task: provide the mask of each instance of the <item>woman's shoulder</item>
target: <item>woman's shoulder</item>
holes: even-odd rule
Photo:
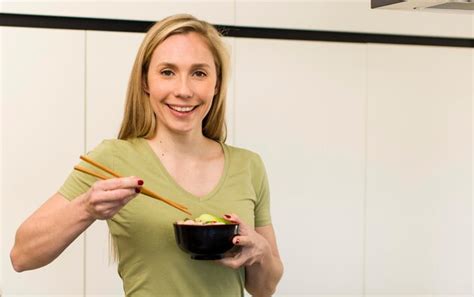
[[[256,164],[257,165],[263,165],[263,162],[261,157],[260,154],[250,149],[226,144],[224,144],[228,151],[231,159],[236,160],[240,162],[245,162],[245,161]]]
[[[244,156],[253,157],[258,156],[258,153],[255,152],[247,148],[234,146],[224,143],[223,145],[228,149],[229,153],[231,153],[234,155],[240,155]]]
[[[99,143],[91,150],[86,154],[106,159],[113,158],[114,156],[128,154],[139,151],[143,146],[145,140],[141,138],[135,138],[126,140],[120,139],[104,139]]]
[[[94,150],[100,149],[101,150],[111,150],[132,149],[142,145],[145,140],[142,138],[134,138],[130,139],[105,139],[100,142],[95,148]]]

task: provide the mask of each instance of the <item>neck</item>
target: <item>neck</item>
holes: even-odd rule
[[[190,156],[202,154],[206,149],[209,144],[210,140],[203,135],[201,130],[197,133],[176,134],[164,129],[157,129],[157,133],[153,138],[149,140],[152,145],[153,146],[162,153],[177,155]]]

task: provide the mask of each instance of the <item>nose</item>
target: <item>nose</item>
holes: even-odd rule
[[[192,98],[193,96],[192,86],[191,85],[187,77],[181,77],[178,81],[174,93],[175,97],[186,99],[188,98]]]

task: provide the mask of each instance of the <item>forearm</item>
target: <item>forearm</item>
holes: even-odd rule
[[[277,285],[281,278],[283,273],[283,266],[281,260],[270,253],[268,253],[261,262],[246,267],[246,281],[245,286],[247,291],[254,297],[267,297],[272,296],[276,289]]]
[[[61,254],[63,250],[75,240],[87,227],[91,225],[94,221],[85,211],[82,206],[79,198],[69,202],[62,198],[58,198],[65,200],[57,205],[41,211],[41,209],[31,216],[21,225],[16,234],[15,243],[10,255],[14,269],[18,272],[38,268],[48,264]]]

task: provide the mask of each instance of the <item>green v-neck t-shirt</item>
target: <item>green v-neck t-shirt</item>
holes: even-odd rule
[[[173,223],[188,216],[184,213],[160,201],[141,194],[127,204],[113,217],[106,221],[118,251],[118,273],[122,279],[125,295],[131,297],[244,297],[245,270],[228,268],[214,261],[195,260],[179,249],[175,241]],[[222,216],[227,213],[235,213],[247,224],[253,227],[259,227],[271,224],[269,193],[267,177],[263,163],[259,155],[248,150],[231,146],[221,143],[225,160],[223,173],[218,183],[212,191],[203,197],[198,197],[188,192],[178,184],[168,172],[146,140],[142,138],[125,140],[105,140],[88,154],[88,157],[110,168],[122,176],[135,176],[144,180],[144,186],[164,197],[186,206],[194,217],[206,213]],[[67,199],[72,200],[87,191],[98,179],[78,171],[73,171],[58,192]],[[87,163],[81,161],[79,165],[104,174]]]

